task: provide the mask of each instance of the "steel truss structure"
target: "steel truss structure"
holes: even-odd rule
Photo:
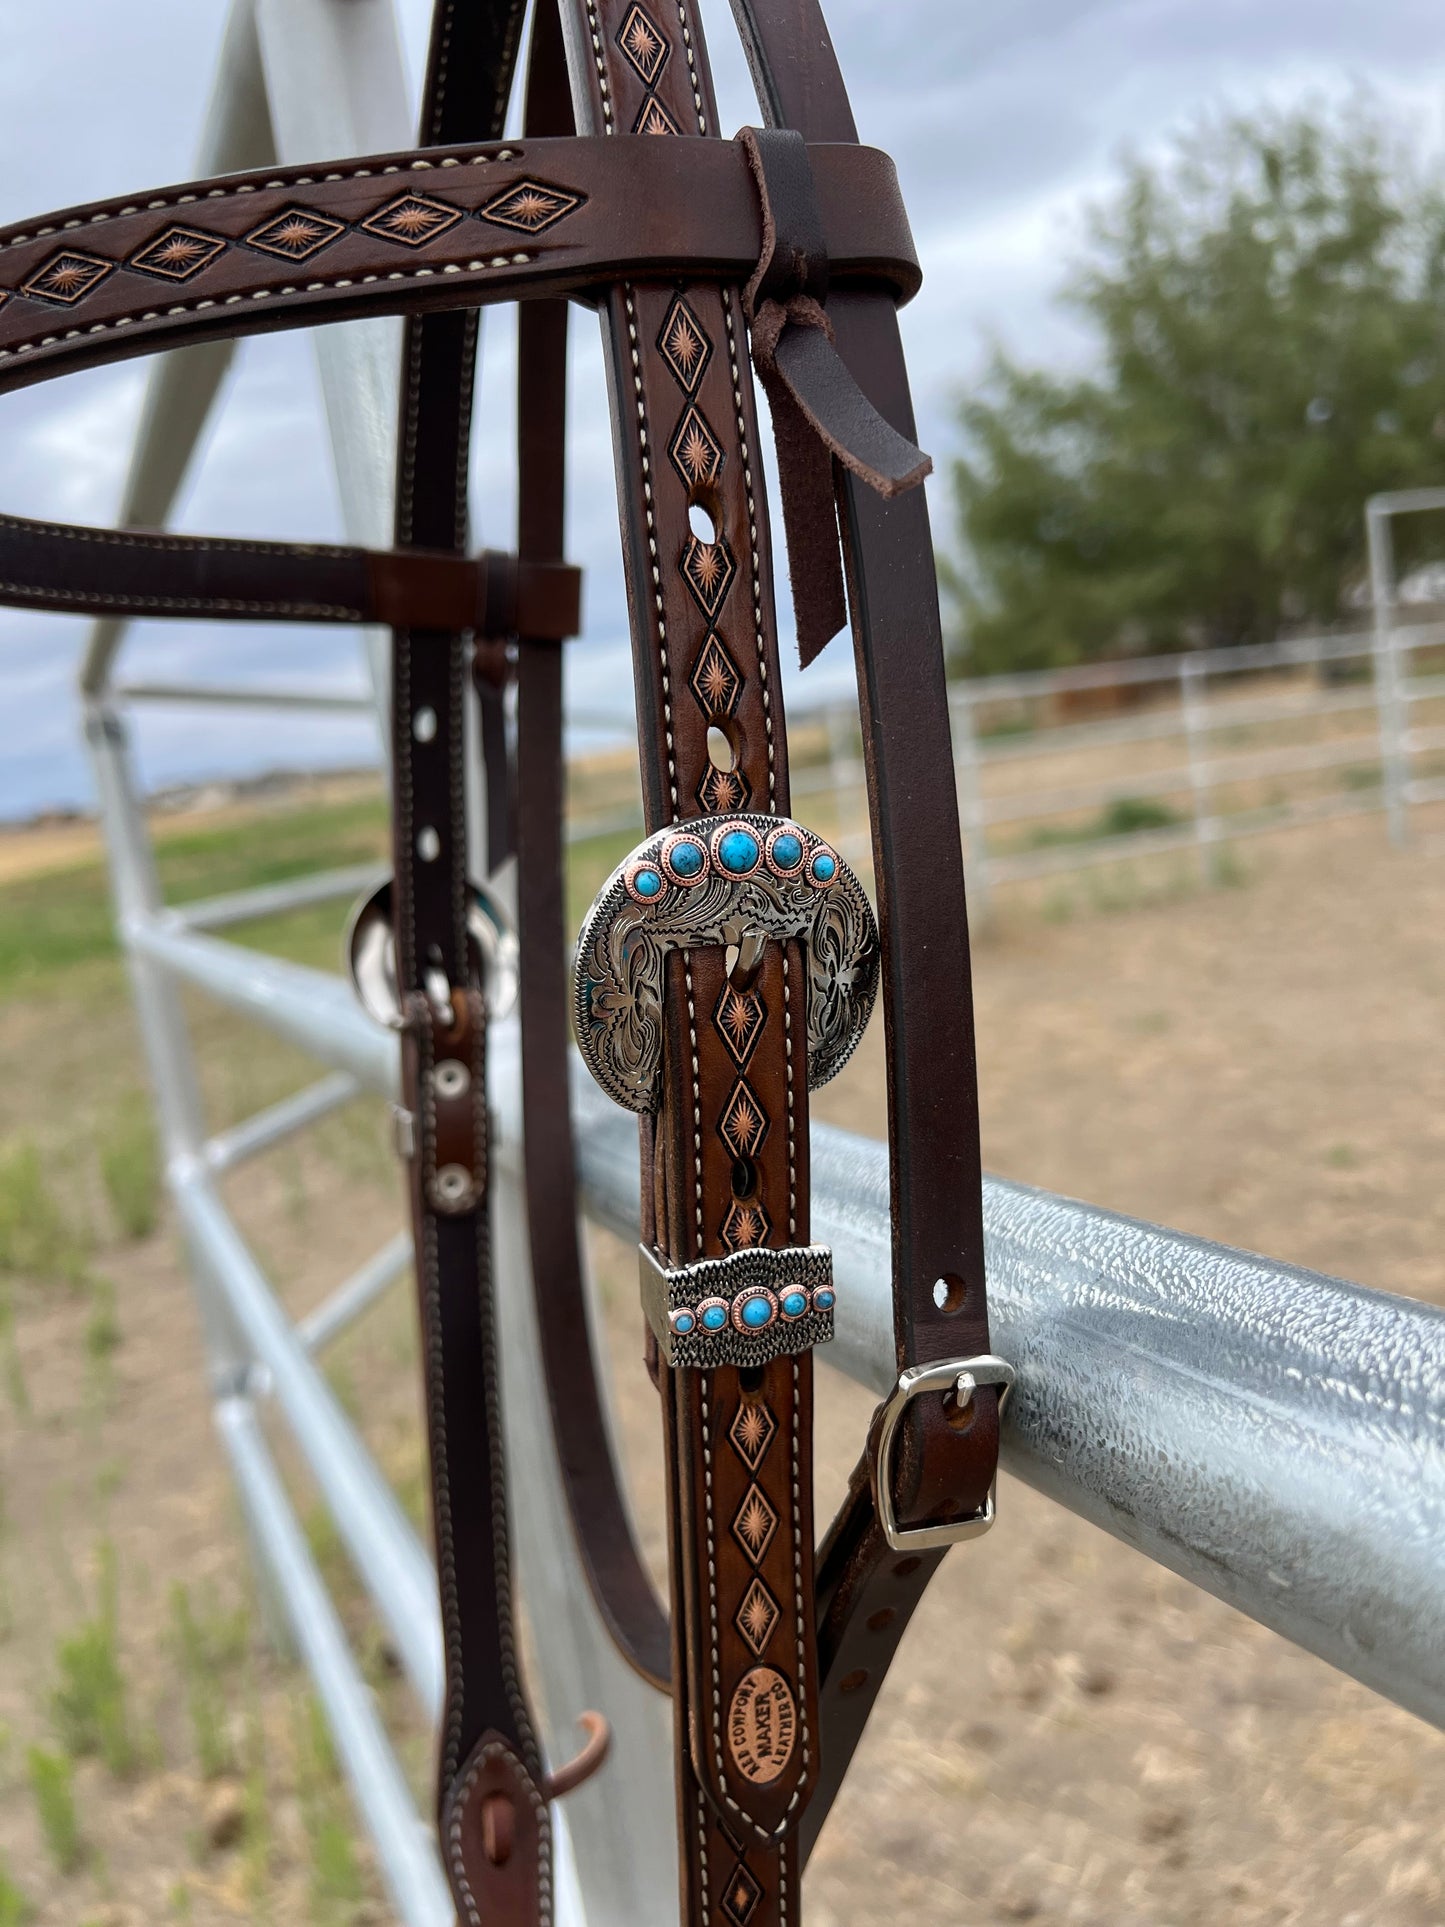
[[[1445,1726],[1445,1313],[994,1181],[986,1195],[995,1337],[1021,1374],[1004,1439],[1006,1465],[1046,1494],[1425,1718]],[[310,1672],[398,1917],[410,1927],[449,1927],[454,1917],[439,1861],[307,1545],[261,1426],[267,1406],[284,1418],[423,1708],[437,1708],[443,1675],[435,1574],[427,1553],[318,1368],[317,1353],[410,1266],[401,1235],[300,1325],[290,1321],[220,1195],[222,1174],[362,1091],[396,1097],[397,1041],[367,1018],[342,980],[237,946],[214,933],[241,919],[357,894],[375,875],[348,870],[174,910],[163,904],[125,733],[135,703],[206,699],[211,692],[118,682],[121,625],[101,623],[84,660],[82,692],[118,917],[163,1131],[169,1186],[194,1273],[217,1426],[250,1527],[270,1615]],[[627,1669],[596,1616],[573,1549],[553,1453],[537,1346],[521,1185],[519,1039],[510,1019],[490,1043],[499,1167],[495,1238],[521,1596],[533,1625],[548,1752],[566,1758],[576,1708],[599,1707],[613,1726],[614,1765],[568,1798],[557,1820],[559,1922],[667,1919],[676,1886],[671,1806],[669,1705]],[[199,173],[408,146],[412,127],[390,0],[235,0]],[[879,1392],[892,1386],[886,1148],[814,1126],[814,1235],[833,1247],[841,1290],[832,1362]],[[388,543],[399,330],[388,321],[322,330],[315,336],[348,537],[378,547]],[[207,1133],[177,985],[191,986],[298,1046],[326,1067],[320,1082],[217,1137]],[[154,366],[121,519],[164,523],[233,351],[224,344],[191,349]],[[601,1223],[635,1237],[638,1175],[632,1123],[579,1075],[574,1097],[587,1210]],[[382,639],[366,641],[375,706],[386,703]],[[246,690],[237,700],[295,701]]]

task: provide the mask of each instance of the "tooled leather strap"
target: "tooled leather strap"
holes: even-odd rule
[[[722,283],[744,282],[754,269],[762,241],[762,216],[745,155],[733,143],[715,142],[662,155],[651,140],[530,139],[484,148],[451,140],[417,152],[367,157],[326,167],[237,175],[57,212],[35,223],[0,229],[0,390],[159,349],[377,314],[464,309],[539,293],[569,294],[677,270]],[[885,285],[907,300],[921,280],[890,159],[854,145],[810,157],[834,279]]]
[[[445,1688],[437,1773],[437,1814],[444,1862],[462,1927],[551,1920],[551,1828],[541,1754],[517,1664],[491,1271],[485,1005],[468,952],[463,708],[464,636],[460,630],[401,627],[392,632],[393,839],[396,972],[404,1019],[403,1093],[416,1122],[411,1178],[434,1524],[444,1632]],[[467,471],[477,316],[461,312],[409,318],[404,339],[396,512],[396,546],[464,553],[468,542]],[[435,17],[423,116],[423,137],[432,143],[499,135],[521,23],[522,0],[483,5],[442,2]]]
[[[747,1368],[659,1364],[671,1529],[676,1761],[684,1920],[780,1924],[798,1919],[799,1827],[818,1768],[817,1677],[812,1601],[812,1357],[805,1351]],[[739,278],[719,288],[689,273],[664,283],[631,281],[612,291],[602,312],[611,379],[648,829],[741,811],[783,814],[789,801],[767,518]],[[643,1130],[643,1241],[670,1270],[760,1246],[805,1247],[808,1237],[807,977],[798,943],[767,942],[752,979],[733,983],[721,942],[672,953],[666,964],[662,1100]],[[567,0],[563,14],[579,126],[617,140],[647,133],[666,175],[670,149],[721,145],[699,21],[690,0],[664,8],[617,0]],[[709,727],[729,744],[726,757],[709,756]]]
[[[918,489],[888,501],[847,473],[841,478],[840,509],[859,679],[883,948],[883,997],[887,1029],[895,1354],[900,1370],[988,1352],[973,1020],[963,877],[932,546],[924,495]],[[875,1485],[880,1470],[873,1452],[865,1454],[820,1555],[819,1592],[824,1779],[803,1827],[809,1849],[840,1783],[898,1642],[943,1552],[891,1548],[879,1522]],[[960,1522],[985,1512],[997,1463],[999,1388],[982,1384],[962,1411],[936,1391],[912,1400],[904,1413],[888,1477],[898,1521],[906,1528]],[[815,142],[848,142],[858,135],[817,0],[732,0],[766,118]],[[827,307],[838,351],[874,407],[905,437],[913,434],[912,408],[894,306],[858,291],[833,289]]]

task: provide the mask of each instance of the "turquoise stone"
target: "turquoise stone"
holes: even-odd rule
[[[675,874],[681,877],[690,878],[697,876],[704,866],[705,854],[699,845],[689,842],[682,842],[675,846],[669,855],[669,863]]]
[[[694,1329],[695,1319],[691,1312],[684,1310],[676,1313],[672,1321],[674,1330],[681,1334],[688,1334]]]
[[[821,882],[830,882],[836,874],[837,868],[836,858],[825,852],[820,852],[814,857],[811,867],[813,876]]]
[[[835,1300],[835,1293],[829,1289],[818,1289],[813,1296],[814,1307],[820,1311],[826,1311],[833,1307]]]
[[[802,1290],[794,1289],[784,1294],[781,1301],[783,1311],[790,1317],[800,1316],[807,1308],[807,1296]]]
[[[722,1328],[727,1322],[728,1315],[725,1306],[714,1305],[707,1308],[702,1315],[702,1321],[704,1328],[710,1331],[716,1331]]]
[[[660,872],[651,868],[640,868],[633,877],[633,886],[635,891],[645,898],[654,898],[660,895],[663,885],[663,879]]]
[[[803,846],[800,838],[789,831],[775,837],[771,846],[771,855],[778,868],[785,871],[796,869],[802,861]]]
[[[749,831],[735,828],[722,837],[717,847],[719,860],[725,871],[735,875],[745,875],[757,865],[761,853],[757,838]]]
[[[771,1322],[773,1315],[773,1308],[766,1298],[759,1296],[748,1299],[742,1306],[740,1315],[743,1324],[752,1329],[759,1329]]]

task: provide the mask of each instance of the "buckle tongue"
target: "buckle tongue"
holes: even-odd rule
[[[904,1369],[883,1408],[873,1466],[873,1490],[878,1521],[891,1550],[914,1552],[937,1549],[983,1535],[993,1524],[995,1516],[995,1481],[981,1510],[958,1521],[909,1527],[898,1523],[892,1490],[893,1452],[898,1427],[911,1402],[924,1394],[956,1391],[965,1403],[979,1386],[998,1386],[1000,1415],[1016,1380],[1015,1370],[1008,1362],[990,1353]]]

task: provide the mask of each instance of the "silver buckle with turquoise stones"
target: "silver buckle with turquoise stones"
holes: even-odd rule
[[[645,1244],[639,1246],[642,1307],[668,1366],[711,1370],[724,1365],[750,1367],[802,1351],[832,1339],[835,1296],[830,1248],[820,1245],[780,1248],[754,1247],[673,1267]]]
[[[991,1484],[983,1509],[960,1520],[912,1527],[899,1526],[893,1499],[893,1448],[898,1427],[910,1402],[926,1393],[956,1393],[964,1406],[980,1385],[998,1386],[1000,1416],[1016,1379],[1014,1368],[1002,1358],[986,1354],[904,1369],[882,1411],[873,1465],[873,1487],[877,1518],[889,1547],[895,1551],[916,1552],[941,1548],[982,1535],[992,1526],[995,1516],[995,1484]]]
[[[879,941],[872,907],[852,870],[826,841],[790,819],[757,814],[691,819],[646,838],[605,882],[581,929],[574,966],[574,1017],[579,1050],[595,1078],[616,1102],[637,1113],[653,1112],[658,1105],[662,1059],[662,1006],[666,956],[670,951],[722,946],[741,954],[760,939],[802,939],[806,948],[809,1087],[825,1084],[847,1061],[867,1025],[879,978]],[[752,1040],[755,997],[729,987],[714,1017],[744,1080]]]

